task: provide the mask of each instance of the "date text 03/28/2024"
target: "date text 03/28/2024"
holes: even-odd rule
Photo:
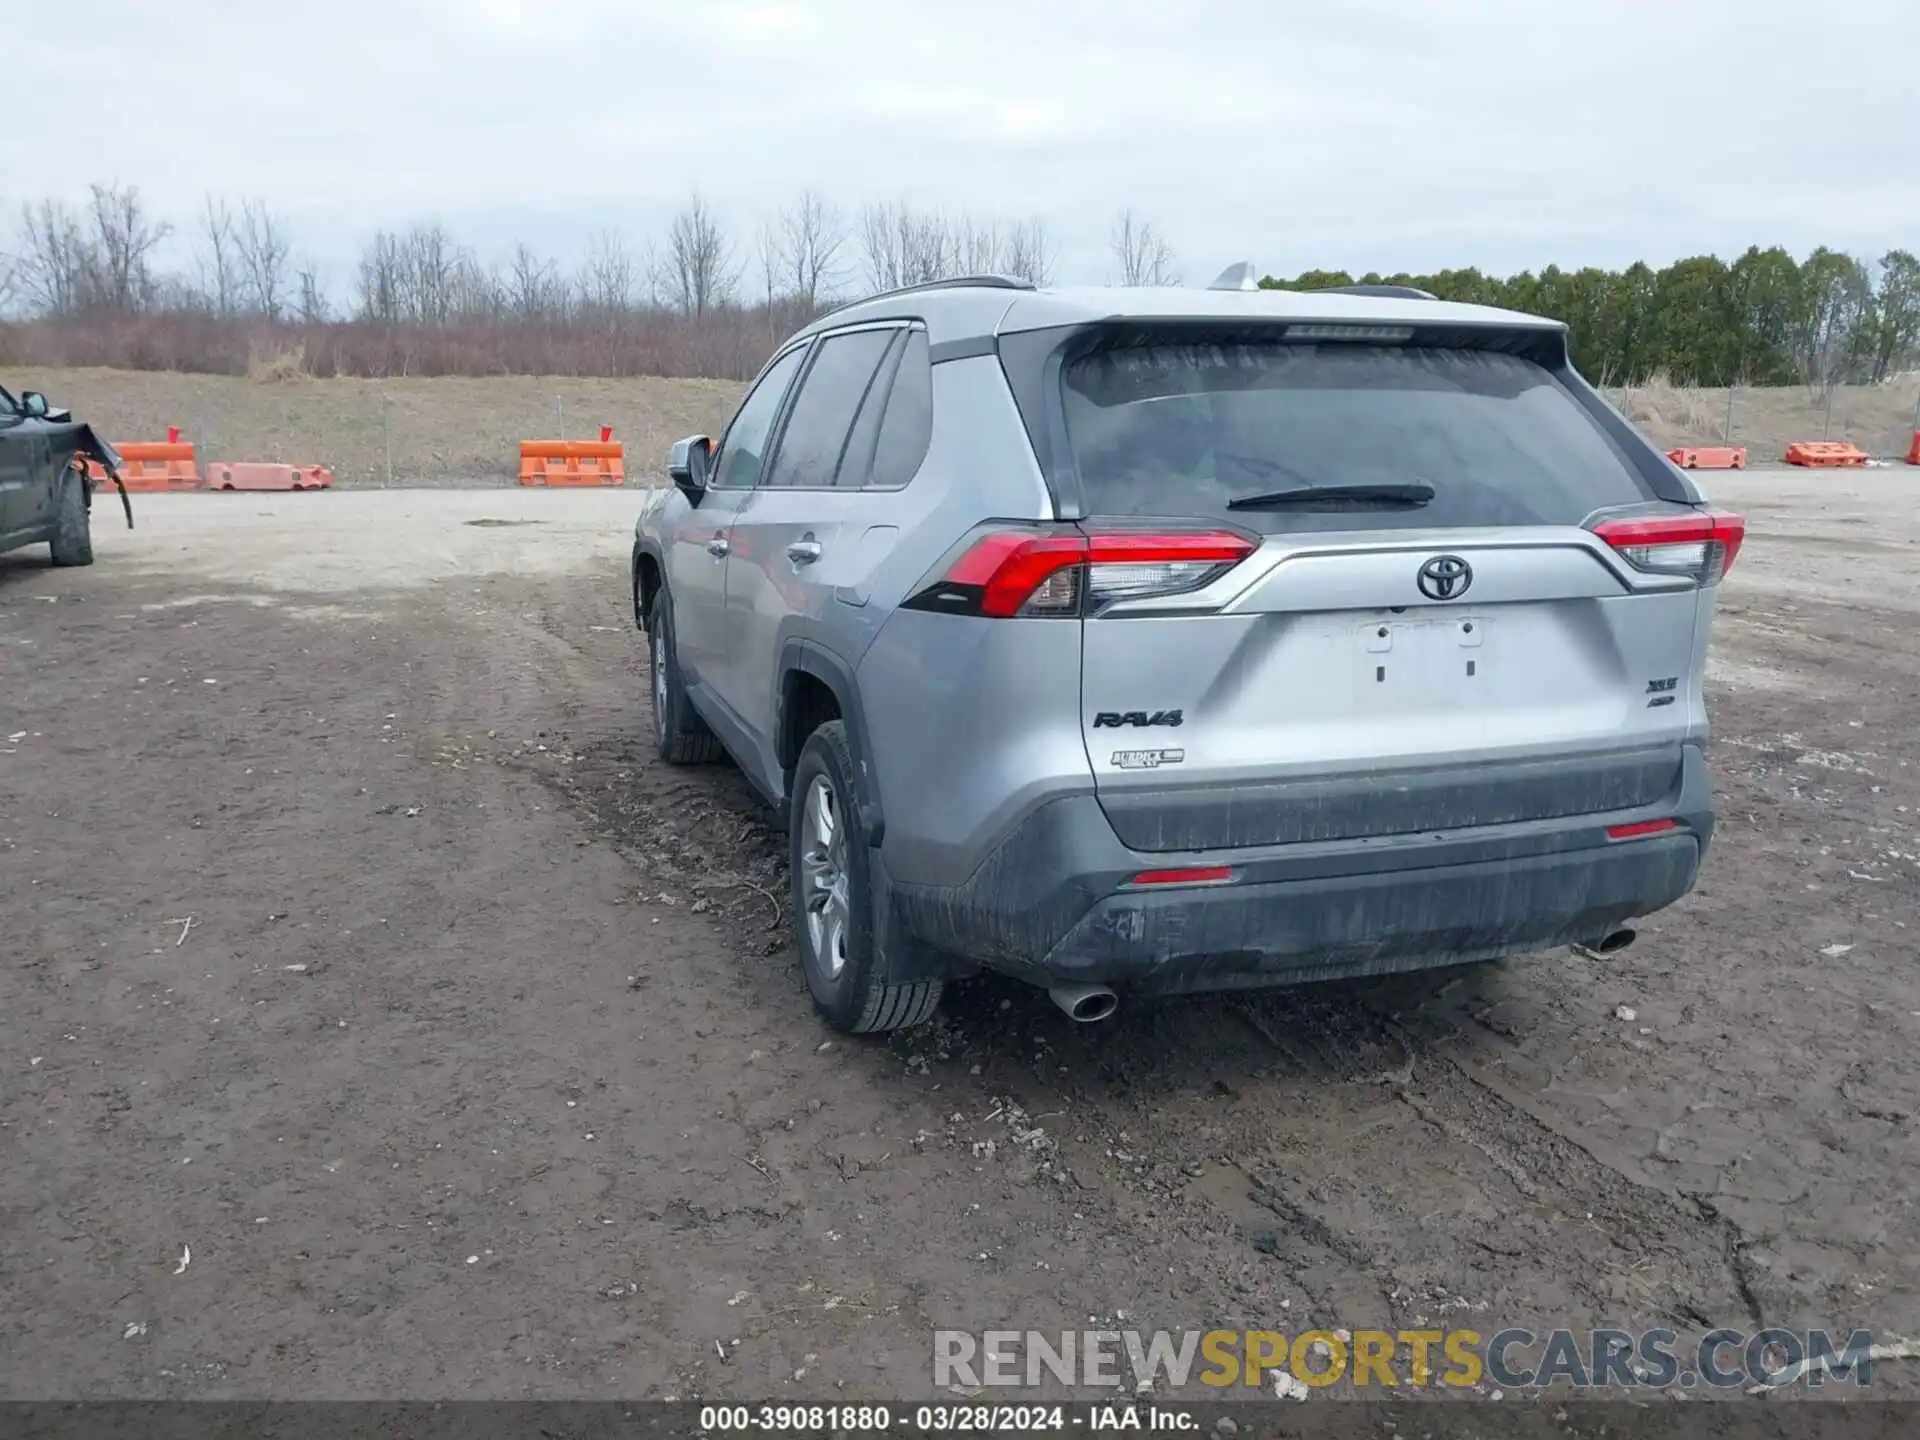
[[[809,1405],[701,1406],[697,1426],[705,1433],[818,1433],[849,1434],[899,1432],[930,1434],[1087,1431],[1092,1432],[1147,1431],[1169,1433],[1199,1431],[1202,1419],[1191,1410],[1131,1403],[1095,1404],[965,1404],[903,1406]]]

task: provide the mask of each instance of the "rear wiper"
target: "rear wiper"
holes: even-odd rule
[[[1329,508],[1416,508],[1430,503],[1437,493],[1432,486],[1420,483],[1359,485],[1305,486],[1237,497],[1227,502],[1226,509],[1235,510],[1325,505]]]

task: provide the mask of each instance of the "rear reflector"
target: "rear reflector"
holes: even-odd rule
[[[1179,869],[1150,870],[1136,874],[1128,883],[1139,886],[1214,884],[1231,880],[1233,872],[1231,867],[1217,866]]]
[[[1721,512],[1707,512],[1673,516],[1643,517],[1603,522],[1593,531],[1636,568],[1647,572],[1689,576],[1704,585],[1716,582],[1729,571],[1744,541],[1745,524],[1742,516]]]
[[[1679,828],[1676,819],[1663,818],[1608,827],[1606,832],[1609,840],[1629,840],[1673,831]]]
[[[943,578],[906,601],[908,607],[996,617],[1076,616],[1113,601],[1176,594],[1203,586],[1253,552],[1256,542],[1234,531],[1112,531],[1090,534],[1056,531],[1008,530],[984,534],[953,563]]]

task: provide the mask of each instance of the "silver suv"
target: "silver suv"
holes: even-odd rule
[[[947,981],[985,967],[1043,985],[1075,1020],[1104,1019],[1123,996],[1262,987],[1481,960],[1573,944],[1611,951],[1632,941],[1631,923],[1691,889],[1712,830],[1702,679],[1715,591],[1745,535],[1572,370],[1561,323],[1380,288],[1304,293],[1253,290],[1242,266],[1209,289],[1040,289],[992,276],[886,294],[831,313],[791,338],[763,369],[721,438],[680,441],[636,528],[631,577],[635,619],[649,635],[657,746],[675,764],[730,756],[788,820],[797,940],[816,1007],[838,1029],[878,1032],[926,1020]]]

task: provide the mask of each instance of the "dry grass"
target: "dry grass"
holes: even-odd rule
[[[307,377],[298,347],[255,352],[248,377],[97,369],[21,369],[2,376],[10,390],[39,389],[118,440],[157,438],[173,423],[198,444],[202,458],[329,464],[341,484],[374,485],[393,484],[499,483],[514,478],[521,438],[588,438],[607,423],[627,445],[629,473],[637,482],[659,473],[668,446],[683,435],[722,428],[744,387],[735,381],[661,378],[455,377],[378,380]],[[1790,440],[1849,440],[1880,457],[1904,457],[1911,442],[1920,375],[1906,375],[1880,386],[1843,388],[1834,395],[1830,432],[1825,407],[1801,388],[1740,389],[1734,394],[1731,443],[1749,446],[1753,464],[1776,463]],[[1609,392],[1609,398],[1663,448],[1686,444],[1721,444],[1728,420],[1728,391],[1681,389],[1658,377],[1644,385]]]
[[[1789,442],[1827,440],[1852,442],[1876,457],[1904,458],[1913,438],[1920,395],[1920,373],[1895,377],[1882,385],[1839,387],[1833,394],[1830,416],[1826,402],[1811,396],[1804,387],[1741,388],[1733,392],[1731,412],[1726,388],[1681,389],[1659,375],[1643,385],[1607,391],[1608,398],[1662,448],[1700,444],[1748,446],[1751,464],[1777,463]]]
[[[418,379],[301,378],[296,355],[264,356],[258,378],[96,369],[9,370],[3,378],[9,390],[37,389],[101,428],[109,440],[161,438],[169,424],[179,425],[205,460],[249,460],[330,466],[341,485],[386,484],[390,452],[392,484],[505,483],[517,474],[519,440],[530,438],[593,438],[606,423],[627,446],[629,475],[637,481],[661,470],[668,445],[686,434],[721,428],[744,387],[733,381],[658,378],[454,377]]]
[[[278,383],[311,378],[306,362],[305,346],[296,342],[290,346],[256,343],[250,347],[247,370],[247,378],[257,383]]]

